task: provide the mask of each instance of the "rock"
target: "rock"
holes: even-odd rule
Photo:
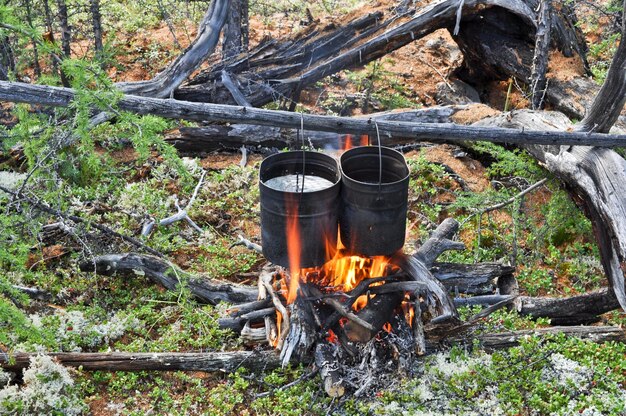
[[[436,88],[437,92],[435,98],[438,105],[452,105],[476,103],[480,103],[480,98],[478,92],[468,84],[460,80],[455,80],[448,83],[442,82],[437,84]],[[454,88],[451,90],[449,84]]]

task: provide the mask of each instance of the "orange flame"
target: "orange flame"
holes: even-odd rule
[[[360,138],[360,146],[365,146],[369,145],[369,139],[368,135],[361,135]]]
[[[342,150],[345,151],[351,149],[353,146],[352,140],[352,136],[351,134],[347,134],[346,136],[345,134],[345,139],[343,143]]]
[[[406,322],[408,323],[410,327],[413,327],[413,323],[415,315],[415,308],[413,302],[410,301],[410,298],[408,294],[406,294],[405,299],[402,303],[402,308]]]
[[[290,278],[288,284],[287,302],[290,304],[294,302],[296,298],[299,286],[300,272],[300,259],[301,247],[300,230],[298,216],[298,196],[286,193],[286,211],[287,216],[286,225],[286,234],[287,248],[289,263]]]

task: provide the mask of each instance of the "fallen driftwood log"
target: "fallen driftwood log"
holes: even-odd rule
[[[271,370],[280,367],[281,361],[277,351],[264,351],[204,352],[128,353],[124,352],[102,353],[48,353],[61,364],[72,367],[80,367],[85,371],[179,371],[232,372],[239,368],[245,368],[255,371]],[[445,348],[450,345],[471,343],[471,339],[477,339],[482,347],[489,351],[507,348],[517,345],[521,339],[531,336],[544,338],[560,334],[600,343],[613,341],[618,342],[626,342],[626,331],[618,327],[604,326],[579,327],[556,327],[498,333],[484,334],[469,337],[446,339],[446,346],[440,343],[428,345],[430,353]],[[31,359],[39,354],[29,353],[16,353],[12,354],[2,353],[0,357],[0,367],[9,371],[18,371],[28,367]],[[337,385],[331,381],[332,386]]]

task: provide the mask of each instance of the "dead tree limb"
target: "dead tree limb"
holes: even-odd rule
[[[213,372],[217,371],[230,373],[239,368],[246,368],[256,372],[280,368],[281,362],[276,351],[234,351],[232,352],[216,352],[194,353],[177,352],[157,353],[128,353],[124,352],[106,353],[48,353],[61,364],[71,367],[80,367],[87,371],[198,371]],[[626,331],[618,327],[597,326],[581,327],[556,327],[479,335],[475,337],[457,337],[445,339],[447,344],[468,344],[477,338],[485,350],[493,350],[509,348],[518,344],[520,340],[529,336],[550,337],[560,334],[598,343],[626,341]],[[33,353],[19,353],[11,354],[1,353],[0,358],[0,367],[9,371],[18,371],[28,367],[32,358],[38,355]],[[426,345],[429,353],[446,347],[439,343],[430,343]],[[308,364],[307,357],[300,357],[301,362]],[[331,361],[322,357],[320,364]],[[332,385],[338,385],[333,380]]]
[[[199,276],[192,276],[174,266],[169,262],[152,256],[129,253],[127,254],[113,254],[96,257],[93,261],[87,261],[80,264],[81,271],[88,271],[109,276],[117,273],[129,275],[137,275],[144,276],[170,290],[178,290],[180,284],[185,284],[194,296],[203,303],[215,304],[221,301],[225,301],[233,303],[244,303],[256,300],[258,292],[257,287],[238,285],[228,282],[224,282]]]
[[[303,122],[307,129],[352,134],[377,134],[376,124],[384,145],[388,137],[400,137],[416,140],[427,140],[435,142],[463,142],[469,140],[479,140],[520,145],[554,145],[561,144],[605,147],[626,146],[626,135],[610,135],[598,133],[513,129],[445,124],[414,123],[397,121],[375,121],[370,119],[350,118],[295,113],[284,111],[270,110],[215,104],[204,104],[126,95],[117,104],[120,110],[134,112],[140,114],[152,114],[167,118],[265,125],[292,128],[299,128]],[[73,90],[68,88],[32,85],[5,81],[0,81],[0,100],[54,106],[67,106],[73,101],[75,94]]]
[[[611,342],[622,342],[626,341],[626,331],[618,327],[606,326],[582,326],[574,327],[569,326],[565,327],[553,327],[498,333],[478,335],[477,338],[482,348],[488,351],[503,349],[513,347],[519,344],[520,340],[530,336],[534,336],[542,338],[547,338],[561,334],[568,336],[599,343]],[[453,338],[445,341],[455,343],[466,343],[467,338]]]
[[[221,30],[226,20],[231,0],[213,0],[199,27],[198,34],[193,43],[187,48],[185,52],[181,55],[164,70],[148,81],[126,82],[115,84],[119,89],[130,94],[164,98],[170,97],[176,88],[181,85],[214,50],[218,42]]]
[[[540,0],[538,18],[532,69],[530,80],[531,92],[531,104],[532,109],[541,109],[544,101],[546,85],[547,83],[546,74],[548,66],[549,52],[551,41],[551,30],[552,0]]]
[[[0,190],[10,195],[19,200],[26,202],[38,210],[76,223],[85,223],[92,227],[122,240],[136,247],[159,257],[165,257],[161,253],[147,246],[140,241],[132,237],[125,235],[119,233],[106,226],[97,223],[87,222],[83,219],[79,217],[65,213],[49,206],[44,202],[35,200],[29,197],[24,196],[17,192],[0,185]]]

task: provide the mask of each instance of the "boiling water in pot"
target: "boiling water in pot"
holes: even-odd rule
[[[290,192],[302,192],[303,179],[302,175],[291,174],[272,178],[264,182],[265,185],[277,191]],[[322,190],[330,187],[334,184],[326,179],[318,176],[310,175],[305,175],[304,180],[304,192],[313,192]]]

